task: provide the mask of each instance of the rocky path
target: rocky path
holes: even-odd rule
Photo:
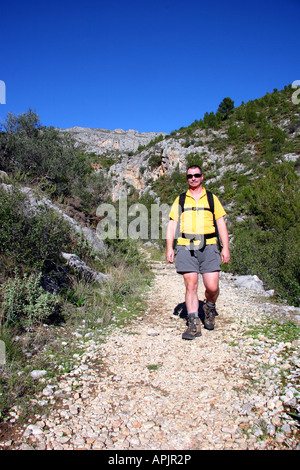
[[[148,295],[148,311],[128,326],[114,329],[105,342],[100,344],[93,340],[85,342],[85,350],[76,369],[62,378],[55,392],[62,402],[46,417],[41,416],[25,426],[20,442],[15,444],[16,449],[78,449],[147,450],[297,449],[299,437],[297,423],[285,412],[287,405],[297,408],[299,401],[299,342],[286,342],[270,339],[262,333],[256,338],[242,334],[248,324],[257,325],[266,317],[289,319],[281,312],[276,312],[276,308],[265,298],[258,302],[252,290],[236,288],[231,280],[222,277],[215,331],[202,330],[202,336],[192,341],[183,341],[181,335],[185,328],[185,320],[174,313],[174,308],[184,301],[183,279],[171,268],[162,263],[155,263],[155,279]],[[203,286],[199,285],[199,298],[204,299]],[[101,365],[94,365],[100,357]],[[54,392],[48,387],[50,396]],[[284,386],[281,379],[284,374]]]

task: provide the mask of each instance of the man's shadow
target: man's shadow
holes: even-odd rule
[[[173,315],[177,315],[181,318],[186,320],[188,319],[188,315],[186,305],[186,303],[184,302],[177,305],[174,310]],[[198,311],[199,317],[203,324],[204,318],[204,313],[203,308],[204,302],[199,300],[199,307]]]
[[[188,315],[186,305],[186,303],[184,302],[177,305],[174,310],[173,315],[177,315],[181,318],[186,320],[188,319]],[[203,308],[204,302],[199,300],[199,305],[198,314],[201,321],[204,325],[204,320],[205,316]]]

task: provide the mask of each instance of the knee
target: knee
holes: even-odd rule
[[[211,284],[205,286],[206,290],[207,293],[211,295],[215,295],[219,294],[219,285]]]
[[[215,295],[219,293],[219,287],[213,286],[206,286],[206,292],[210,294],[211,295]]]
[[[193,293],[197,292],[198,288],[198,282],[192,281],[188,281],[190,282],[186,282],[186,288],[187,292]]]

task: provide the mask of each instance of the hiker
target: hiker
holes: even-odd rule
[[[191,340],[201,335],[201,331],[199,314],[198,285],[198,274],[201,273],[205,291],[205,299],[203,307],[204,313],[204,327],[213,331],[215,324],[216,308],[215,304],[219,294],[219,275],[221,262],[228,263],[230,258],[228,232],[224,217],[226,213],[218,198],[202,186],[203,174],[199,166],[194,165],[188,168],[186,174],[189,187],[188,191],[175,199],[170,212],[170,218],[167,229],[167,247],[166,258],[169,263],[173,263],[175,258],[176,271],[183,276],[186,290],[185,295],[185,302],[188,315],[187,328],[181,338]],[[217,244],[219,237],[222,245],[220,254]],[[175,253],[173,247],[174,238],[178,238]]]

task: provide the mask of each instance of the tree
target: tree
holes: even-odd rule
[[[53,127],[42,126],[40,122],[39,117],[34,111],[30,110],[17,116],[9,113],[3,125],[5,132],[0,132],[0,169],[13,174],[19,172],[26,178],[26,182],[34,183],[38,183],[42,189],[49,189],[54,195],[69,195],[74,187],[80,180],[86,183],[85,179],[93,172],[89,156],[87,156],[75,145],[75,141],[66,133],[61,132]]]
[[[213,112],[207,113],[209,112],[206,112],[203,119],[204,123],[207,127],[212,128],[216,127],[218,123],[218,121],[217,114],[216,116]]]
[[[218,113],[221,114],[222,120],[227,119],[228,116],[233,109],[234,107],[234,102],[231,98],[227,97],[223,99],[218,108]]]

